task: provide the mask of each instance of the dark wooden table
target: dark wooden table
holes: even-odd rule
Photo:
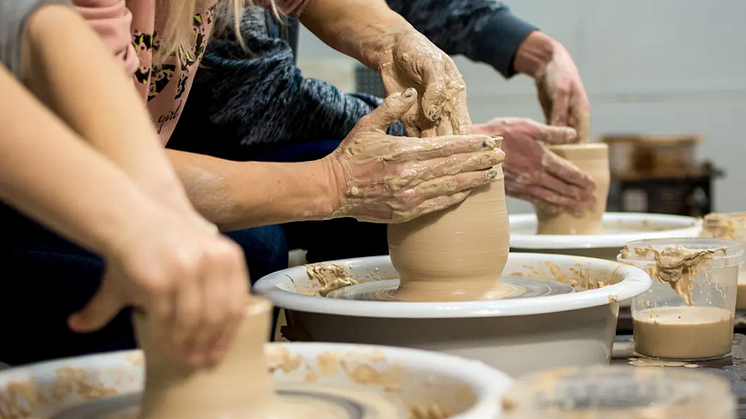
[[[728,357],[716,360],[687,364],[687,367],[693,367],[720,375],[724,377],[730,381],[732,390],[738,401],[738,419],[746,419],[746,335],[738,333],[734,337],[732,354]],[[634,354],[634,345],[632,335],[618,335],[615,342],[612,358],[612,364],[632,364],[636,358]],[[677,367],[682,368],[683,364]]]

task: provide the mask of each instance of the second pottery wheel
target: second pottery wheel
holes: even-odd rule
[[[504,272],[506,278],[538,279],[537,283],[556,282],[555,289],[568,290],[567,285],[574,286],[576,291],[524,298],[511,298],[499,300],[446,302],[411,302],[330,298],[318,294],[332,283],[351,285],[384,282],[397,279],[397,275],[388,256],[353,259],[292,268],[267,275],[255,284],[253,291],[272,300],[275,306],[284,309],[288,325],[282,331],[288,340],[301,340],[375,344],[433,350],[478,360],[515,376],[544,369],[572,365],[592,365],[608,363],[616,330],[619,301],[641,294],[651,286],[650,277],[642,270],[612,261],[559,255],[516,253],[509,256]],[[325,271],[335,271],[344,278],[309,276],[309,271]]]
[[[535,214],[526,214],[510,215],[510,238],[511,252],[522,252],[563,254],[599,258],[609,260],[615,260],[621,249],[628,242],[647,239],[693,237],[699,237],[701,230],[701,223],[693,217],[678,216],[661,214],[629,213],[604,213],[603,218],[604,234],[594,235],[536,235],[537,222]]]

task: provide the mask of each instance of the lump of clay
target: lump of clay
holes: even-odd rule
[[[537,234],[569,235],[574,234],[603,234],[602,217],[606,209],[606,204],[609,192],[610,178],[608,145],[601,143],[583,143],[553,146],[549,146],[550,151],[571,162],[592,179],[596,185],[595,196],[596,200],[594,205],[582,214],[564,213],[555,213],[547,210],[540,205],[536,206],[538,225]]]
[[[495,168],[498,174],[492,183],[475,189],[469,197],[461,204],[447,210],[423,216],[407,223],[388,225],[388,240],[392,263],[400,276],[400,285],[395,297],[402,301],[464,301],[477,300],[498,286],[503,269],[507,261],[509,246],[509,232],[502,167],[498,164]]]
[[[149,340],[150,334],[143,314],[136,314],[134,318],[138,340],[145,354],[146,362],[146,376],[141,411],[139,419],[197,419],[220,418],[292,418],[292,415],[278,415],[277,397],[272,387],[263,348],[267,332],[270,327],[271,303],[261,298],[252,298],[247,308],[247,315],[238,331],[231,348],[222,361],[211,366],[190,366],[163,352]]]

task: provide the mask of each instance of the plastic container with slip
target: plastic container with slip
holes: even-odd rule
[[[731,213],[713,213],[705,215],[700,236],[707,238],[715,238],[739,241],[742,248],[746,248],[746,212],[735,212]],[[736,310],[746,310],[746,264],[742,263],[739,267],[738,278],[738,289],[736,303]]]
[[[719,358],[731,353],[738,271],[739,264],[743,262],[744,252],[739,243],[731,240],[699,238],[673,238],[637,241],[626,244],[618,257],[618,261],[646,270],[653,280],[653,285],[649,290],[634,298],[632,305],[635,350],[638,355],[661,359],[695,361]]]
[[[509,419],[728,419],[737,419],[736,402],[731,392],[728,381],[711,373],[684,369],[664,368],[635,368],[627,366],[599,366],[587,368],[568,368],[543,372],[526,376],[517,380],[508,391],[503,399],[504,418]]]

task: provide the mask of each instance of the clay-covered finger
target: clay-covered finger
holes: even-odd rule
[[[448,196],[441,196],[424,201],[411,210],[407,211],[397,211],[392,218],[391,223],[398,223],[405,222],[424,215],[445,209],[458,204],[465,200],[470,195],[471,190],[467,191],[461,192]]]
[[[588,194],[592,194],[596,186],[594,181],[571,162],[556,155],[556,154],[545,148],[545,153],[542,159],[542,165],[547,173],[553,176],[561,179],[568,183],[573,184]]]
[[[468,110],[466,92],[466,87],[462,76],[456,67],[452,60],[448,59],[448,61],[445,65],[446,72],[451,82],[448,87],[449,89],[449,101],[443,108],[449,108],[451,129],[453,134],[462,135],[472,133],[472,124]]]
[[[420,70],[423,83],[425,89],[421,101],[423,114],[429,121],[435,121],[440,118],[442,109],[448,99],[447,92],[448,77],[445,71],[443,63],[442,53],[433,46],[431,50],[418,51],[419,54],[423,54],[430,55],[430,57],[418,57],[423,65],[411,68],[410,72]]]
[[[441,196],[449,196],[459,192],[468,191],[491,182],[498,175],[495,170],[490,169],[482,171],[462,173],[451,176],[446,176],[423,182],[404,193],[412,195],[412,201],[418,205],[422,202]]]
[[[471,134],[473,135],[457,135],[415,139],[400,139],[400,146],[393,152],[393,159],[400,161],[422,161],[450,156],[456,154],[473,152],[488,149],[496,149],[500,147],[502,138],[483,135]]]
[[[575,128],[578,134],[578,138],[580,142],[587,142],[589,137],[590,115],[590,103],[586,92],[582,83],[578,79],[578,84],[574,92],[570,102],[570,108],[569,125]]]
[[[201,293],[201,289],[196,282],[185,284],[179,288],[175,294],[174,311],[175,316],[172,322],[171,337],[171,343],[175,351],[186,355],[188,363],[201,363],[205,354],[197,352],[195,342],[198,331],[202,324],[203,304]]]
[[[525,189],[526,194],[530,195],[534,199],[538,201],[560,207],[564,210],[572,212],[579,212],[585,205],[584,203],[575,199],[566,197],[544,187],[539,185],[527,185]]]
[[[389,125],[402,119],[416,102],[417,96],[416,89],[410,88],[403,92],[391,95],[384,100],[384,103],[375,109],[368,115],[362,118],[359,123],[363,126],[378,130],[385,131]]]
[[[570,98],[569,93],[557,91],[552,99],[552,103],[550,125],[557,126],[567,126],[569,118]]]
[[[536,183],[541,185],[546,188],[558,193],[566,197],[581,201],[585,200],[589,197],[589,193],[573,184],[566,182],[562,179],[551,175],[546,172],[539,172],[536,176]]]
[[[578,133],[574,128],[562,126],[550,126],[541,124],[540,134],[538,136],[534,136],[534,139],[543,141],[548,144],[557,145],[573,143],[578,142]]]
[[[426,161],[417,161],[408,163],[401,172],[387,177],[384,180],[387,189],[393,191],[416,186],[426,181],[446,176],[450,176],[466,172],[483,171],[491,168],[501,163],[504,159],[505,155],[503,151],[499,149],[470,153],[460,154],[438,159]]]

